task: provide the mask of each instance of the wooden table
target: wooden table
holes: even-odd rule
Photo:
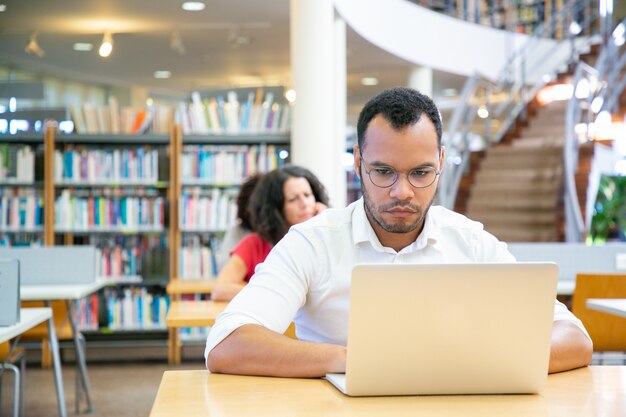
[[[86,344],[83,335],[79,330],[76,323],[75,301],[97,292],[108,283],[104,280],[97,280],[89,283],[73,284],[39,285],[22,285],[20,288],[20,296],[22,301],[44,301],[46,306],[50,307],[52,301],[65,300],[67,308],[67,313],[72,331],[73,338],[76,354],[79,378],[77,380],[75,402],[76,413],[79,413],[81,393],[81,389],[87,404],[86,412],[93,411],[90,387],[85,354]]]
[[[214,285],[214,280],[202,279],[185,279],[175,278],[168,283],[166,289],[167,294],[174,297],[186,294],[210,294]]]
[[[218,302],[217,301],[172,301],[169,308],[166,318],[166,324],[170,332],[170,343],[172,340],[171,334],[176,334],[173,342],[178,344],[178,328],[183,327],[205,327],[213,325],[218,315],[224,311],[229,302]],[[284,334],[295,339],[295,326],[292,322]],[[170,349],[170,354],[174,354]],[[178,359],[180,362],[180,355]]]
[[[622,317],[626,318],[626,299],[597,299],[593,298],[587,300],[586,304],[589,309],[611,314]]]
[[[20,321],[11,326],[0,327],[0,343],[10,340],[46,321],[48,322],[48,337],[53,359],[54,372],[59,416],[63,417],[67,416],[60,358],[55,328],[53,321],[52,309],[48,307],[43,308],[20,308]]]
[[[214,285],[214,280],[210,279],[188,279],[174,278],[167,284],[166,291],[170,298],[171,302],[170,311],[173,304],[179,302],[182,295],[191,294],[210,294]],[[185,325],[175,326],[168,325],[169,329],[168,344],[168,360],[169,364],[180,364],[181,360],[181,344],[178,332],[178,327],[185,327]],[[199,324],[196,326],[207,326],[211,324]]]
[[[210,326],[214,324],[216,318],[227,306],[229,302],[199,301],[172,301],[169,308],[166,318],[166,325],[171,328],[205,326]]]
[[[369,417],[384,416],[444,416],[553,417],[574,416],[580,417],[595,416],[609,417],[626,415],[626,366],[612,367],[591,367],[550,375],[545,389],[539,395],[492,395],[377,397],[349,397],[342,394],[323,379],[301,379],[269,378],[211,374],[206,371],[165,371],[151,412],[150,417],[189,416],[255,417],[308,416],[365,416]]]

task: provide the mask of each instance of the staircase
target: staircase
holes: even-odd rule
[[[562,215],[561,200],[564,123],[567,102],[554,102],[536,111],[537,115],[531,119],[527,128],[521,130],[519,137],[507,143],[501,143],[489,149],[479,164],[466,204],[466,214],[471,218],[484,224],[486,230],[493,234],[501,240],[509,242],[558,241],[562,239],[560,227]]]

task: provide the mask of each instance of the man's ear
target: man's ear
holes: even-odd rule
[[[359,179],[361,179],[361,175],[360,170],[361,159],[358,145],[354,145],[353,147],[354,167],[353,167],[356,174]]]
[[[442,172],[444,168],[445,154],[445,146],[441,146],[440,156],[439,167],[440,165],[439,171]]]

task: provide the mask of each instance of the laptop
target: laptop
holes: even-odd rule
[[[10,326],[16,324],[20,319],[20,278],[19,261],[15,259],[0,259],[0,326]]]
[[[350,298],[346,374],[327,374],[326,379],[345,394],[352,396],[485,394],[537,393],[546,385],[558,271],[556,263],[501,263],[497,264],[424,264],[420,265],[394,264],[359,264],[353,268]]]

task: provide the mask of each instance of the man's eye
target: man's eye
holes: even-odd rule
[[[420,178],[426,176],[430,174],[432,172],[429,170],[415,170],[410,173],[412,177]]]
[[[393,176],[395,173],[396,172],[389,168],[379,167],[381,168],[375,168],[375,172],[377,175],[384,176]]]

